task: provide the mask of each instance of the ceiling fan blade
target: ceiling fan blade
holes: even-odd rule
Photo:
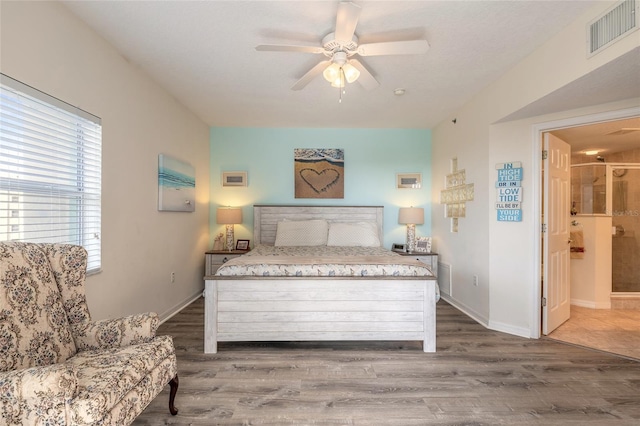
[[[339,2],[338,7],[335,31],[335,38],[338,43],[351,43],[361,11],[361,7],[351,2]]]
[[[430,46],[426,40],[413,40],[409,41],[387,42],[364,44],[359,45],[356,52],[361,56],[395,55],[414,54],[422,54],[426,53]]]
[[[357,80],[366,90],[372,90],[378,87],[379,83],[366,67],[361,62],[356,59],[350,59],[349,63],[357,69],[361,73]]]
[[[314,53],[316,54],[323,53],[324,49],[319,46],[307,46],[285,45],[259,45],[255,47],[255,51],[270,51],[291,52]]]
[[[310,70],[291,87],[292,90],[299,90],[303,89],[306,85],[319,75],[331,64],[331,60],[326,60],[320,62],[316,65]]]

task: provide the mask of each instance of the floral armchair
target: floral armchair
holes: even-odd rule
[[[159,318],[154,312],[92,322],[87,307],[84,288],[87,254],[82,247],[70,245],[9,242],[0,244],[0,425],[129,425],[166,386],[170,383],[169,409],[172,415],[178,414],[174,404],[178,381],[175,351],[171,336],[155,336]]]

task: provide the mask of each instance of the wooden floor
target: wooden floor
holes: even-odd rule
[[[180,384],[176,400],[180,412],[174,417],[168,413],[168,388],[151,403],[133,425],[454,425],[538,424],[543,425],[640,425],[640,362],[546,339],[531,340],[485,329],[442,300],[437,305],[437,353],[422,353],[420,342],[378,342],[220,343],[217,355],[203,354],[203,300],[199,299],[160,327],[159,334],[172,334],[176,346]]]

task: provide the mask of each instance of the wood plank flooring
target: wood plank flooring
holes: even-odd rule
[[[160,327],[159,334],[172,334],[177,353],[180,383],[175,405],[181,410],[175,418],[168,413],[168,388],[154,400],[133,425],[432,425],[560,424],[565,425],[640,425],[640,362],[545,339],[531,340],[485,329],[442,300],[437,305],[437,353],[423,353],[420,342],[334,342],[220,343],[217,355],[203,354],[204,309],[200,298]]]

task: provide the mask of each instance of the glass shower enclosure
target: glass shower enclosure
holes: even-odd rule
[[[571,192],[572,214],[600,216],[611,216],[612,222],[612,293],[633,293],[640,292],[640,164],[605,163],[599,162],[572,165]]]
[[[619,293],[640,292],[640,247],[639,243],[640,231],[640,167],[618,166],[613,165],[611,170],[612,188],[611,194],[612,202],[612,223],[613,227],[612,254],[612,292]]]

